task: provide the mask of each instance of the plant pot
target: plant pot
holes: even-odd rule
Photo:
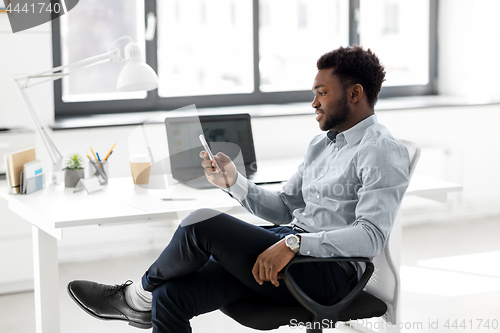
[[[81,169],[65,169],[65,187],[76,187],[80,179],[84,178],[84,170],[83,168]]]

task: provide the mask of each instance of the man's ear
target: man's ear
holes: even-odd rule
[[[357,103],[363,97],[364,91],[363,87],[359,84],[355,84],[355,85],[351,87],[350,92],[351,90],[351,93],[349,97],[351,102],[353,103]]]

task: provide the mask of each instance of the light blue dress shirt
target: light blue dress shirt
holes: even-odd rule
[[[374,257],[381,253],[388,239],[404,194],[409,182],[409,154],[403,143],[393,137],[385,127],[377,122],[376,116],[372,115],[345,131],[338,134],[334,143],[323,133],[313,138],[303,160],[295,174],[288,180],[280,191],[271,191],[256,185],[238,173],[237,182],[228,190],[248,211],[275,224],[291,223],[307,231],[301,234],[300,254],[317,257]]]

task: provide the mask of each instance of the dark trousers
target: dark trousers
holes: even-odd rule
[[[144,289],[153,292],[152,316],[153,320],[153,332],[162,333],[178,333],[191,332],[189,320],[195,316],[221,308],[237,300],[259,297],[265,297],[271,300],[291,304],[298,304],[282,281],[277,288],[269,282],[259,285],[255,280],[251,272],[258,255],[288,234],[298,233],[288,227],[275,227],[267,229],[249,224],[226,214],[203,208],[192,213],[182,221],[169,244],[144,275],[142,281]],[[350,291],[350,279],[341,267],[335,263],[326,264],[306,264],[296,265],[291,268],[291,273],[306,293],[322,304],[333,304]]]

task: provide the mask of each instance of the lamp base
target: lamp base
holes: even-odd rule
[[[63,183],[64,181],[64,171],[56,171],[52,173],[51,185],[58,185]]]

